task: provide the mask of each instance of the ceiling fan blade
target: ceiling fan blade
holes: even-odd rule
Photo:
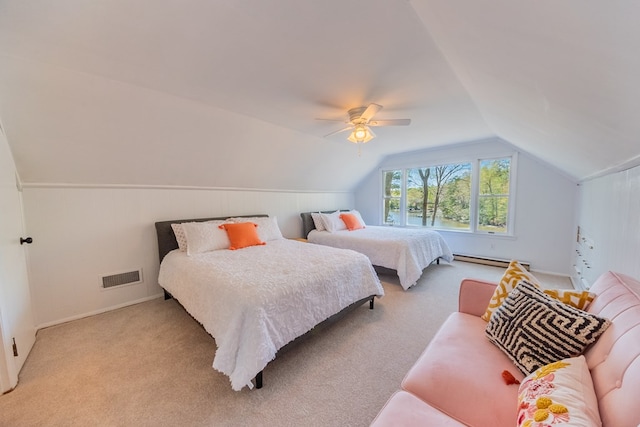
[[[320,118],[315,118],[315,120],[327,121],[331,121],[338,122],[348,123],[348,121],[343,119],[338,119]]]
[[[411,119],[388,119],[386,120],[377,120],[371,121],[367,124],[370,126],[406,126],[410,124],[411,123]]]
[[[366,123],[368,123],[373,117],[373,116],[383,108],[382,106],[374,103],[371,103],[365,110],[361,115],[361,119]]]
[[[330,133],[324,136],[325,138],[345,131],[350,130],[354,127],[352,126],[348,126],[346,127],[341,129]]]

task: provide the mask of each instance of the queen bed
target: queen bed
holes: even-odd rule
[[[369,260],[357,252],[309,244],[282,238],[275,219],[263,215],[248,217],[191,219],[156,222],[159,254],[161,262],[158,281],[166,297],[173,296],[185,309],[215,340],[217,348],[212,367],[228,376],[233,390],[241,390],[245,385],[252,389],[254,377],[258,388],[262,387],[262,371],[281,348],[327,319],[348,308],[369,300],[372,309],[374,296],[382,297],[384,291]],[[234,250],[200,242],[192,231],[196,228],[206,231],[209,224],[213,224],[204,235],[207,239],[216,232],[218,224],[229,222],[255,222],[264,245],[256,245]],[[194,250],[181,249],[179,243],[185,236],[176,237],[181,226],[188,231],[185,243],[193,244]],[[181,225],[174,234],[177,223]]]
[[[321,212],[305,212],[300,214],[303,222],[303,234],[309,242],[338,248],[349,249],[362,253],[368,257],[373,265],[391,269],[396,271],[401,285],[405,290],[414,285],[420,277],[424,269],[435,261],[439,263],[440,258],[448,262],[453,261],[453,255],[448,245],[438,232],[421,228],[405,228],[386,226],[374,226],[366,225],[357,211],[325,211]],[[348,230],[341,222],[340,213],[354,213],[363,227],[358,229]],[[328,228],[322,225],[326,222],[325,218],[334,223],[333,227]],[[322,229],[317,230],[316,224]]]

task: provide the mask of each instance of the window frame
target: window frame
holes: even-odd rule
[[[384,216],[384,205],[385,193],[384,184],[384,173],[392,171],[400,171],[402,175],[401,184],[400,206],[399,213],[400,219],[399,223],[390,224],[386,223],[386,218],[382,218],[381,224],[385,226],[416,227],[448,232],[484,235],[503,237],[513,237],[515,230],[515,213],[517,166],[518,152],[504,152],[462,159],[443,159],[432,162],[423,162],[418,165],[413,164],[393,167],[380,167],[381,187],[381,216]],[[469,229],[465,230],[452,228],[432,227],[425,227],[407,224],[406,211],[408,170],[422,168],[429,168],[438,166],[471,163],[471,175]],[[479,229],[480,177],[480,165],[484,160],[510,159],[507,228],[505,232],[498,232]]]

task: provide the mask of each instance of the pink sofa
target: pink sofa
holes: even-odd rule
[[[464,279],[460,285],[459,311],[451,314],[402,382],[401,389],[394,393],[373,421],[372,426],[513,426],[517,425],[518,385],[506,385],[501,375],[504,370],[511,372],[519,381],[524,377],[506,355],[486,338],[484,332],[487,323],[481,319],[495,288],[495,284],[478,280]],[[610,319],[612,324],[594,345],[588,348],[585,354],[599,404],[600,416],[604,427],[640,427],[640,282],[625,275],[609,272],[602,275],[589,290],[598,295],[588,308],[588,312]]]

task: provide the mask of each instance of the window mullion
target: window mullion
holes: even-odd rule
[[[480,160],[476,159],[472,164],[471,194],[470,195],[470,232],[476,232],[478,227],[479,194],[479,178]]]
[[[406,209],[407,191],[408,169],[402,169],[403,178],[402,181],[402,187],[400,201],[400,226],[406,226],[407,224]]]

